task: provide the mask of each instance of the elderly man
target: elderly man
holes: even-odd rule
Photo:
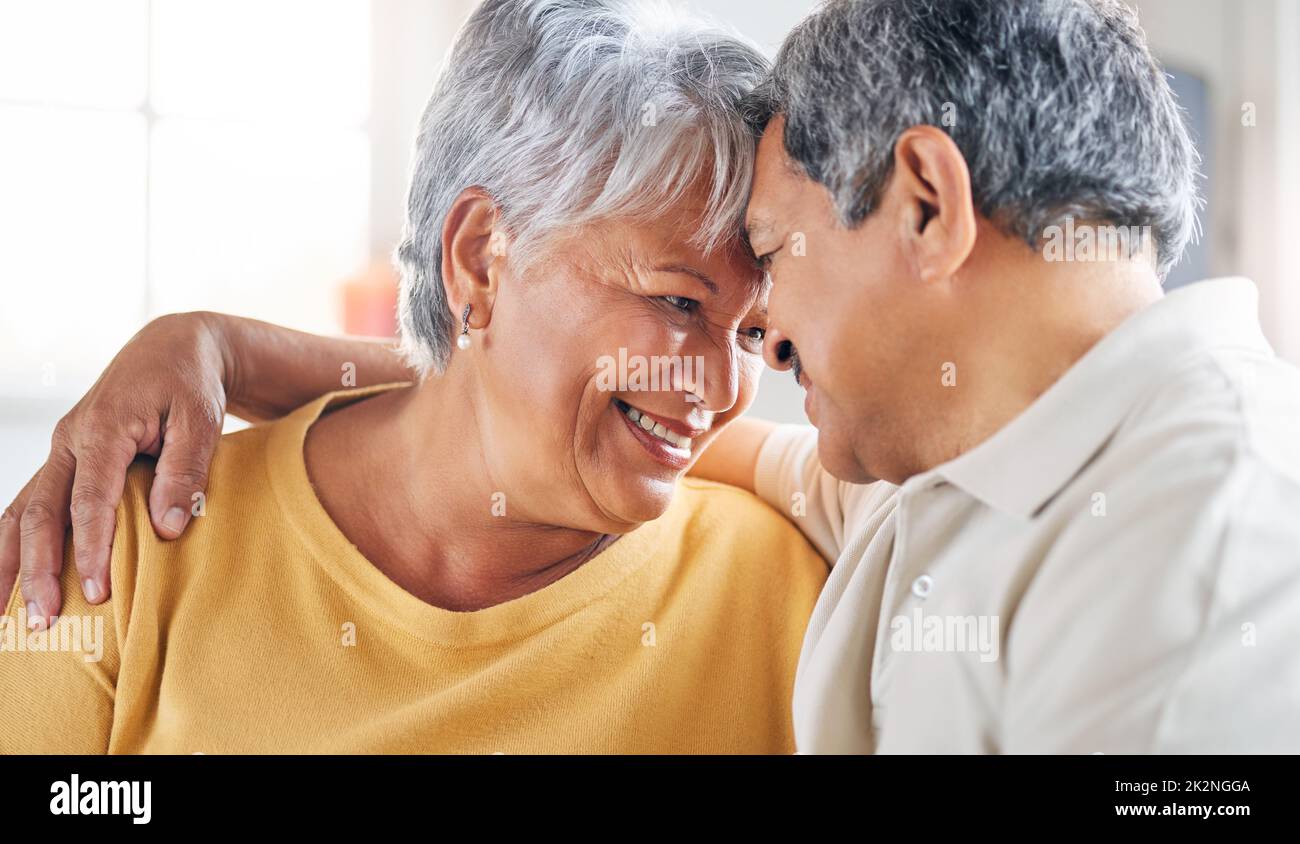
[[[693,471],[754,489],[793,520],[836,564],[806,633],[794,697],[796,739],[804,752],[1187,752],[1300,750],[1300,429],[1300,374],[1274,357],[1258,328],[1254,287],[1242,278],[1207,281],[1165,296],[1161,284],[1194,230],[1196,156],[1174,99],[1129,10],[1116,0],[949,0],[839,0],[822,8],[790,34],[770,80],[749,99],[749,117],[762,136],[747,219],[751,247],[773,277],[766,357],[799,378],[816,431],[741,421],[710,447]],[[307,376],[311,354],[339,356],[330,343],[286,334],[233,345],[263,373],[257,389],[298,396],[332,386]],[[155,504],[155,520],[203,479],[201,449],[181,440]],[[25,583],[45,584],[58,537],[34,534]],[[158,375],[148,387],[160,408],[190,389]]]
[[[794,703],[798,744],[804,751],[1133,753],[1300,750],[1300,373],[1275,359],[1258,326],[1255,288],[1245,279],[1214,279],[1164,296],[1160,281],[1179,258],[1194,226],[1196,157],[1175,101],[1129,9],[1112,0],[899,2],[833,2],[799,26],[784,44],[771,79],[755,98],[754,119],[764,129],[747,218],[752,246],[773,277],[768,362],[795,370],[820,437],[792,427],[768,433],[756,460],[756,489],[773,504],[807,513],[794,519],[837,564],[806,633]]]

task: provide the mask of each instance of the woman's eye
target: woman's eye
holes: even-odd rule
[[[688,298],[676,296],[662,296],[661,298],[675,308],[684,312],[690,312],[699,304],[696,301]]]
[[[750,328],[739,330],[738,335],[742,345],[752,352],[761,352],[766,333],[765,328],[755,326]]]

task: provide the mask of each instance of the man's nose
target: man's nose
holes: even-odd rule
[[[778,371],[785,371],[790,369],[792,365],[791,359],[794,347],[791,341],[781,330],[774,327],[769,327],[765,335],[763,349],[764,359],[768,366]]]

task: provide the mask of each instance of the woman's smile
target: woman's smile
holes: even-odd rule
[[[677,471],[685,470],[690,463],[694,438],[704,431],[700,429],[693,428],[680,421],[651,414],[614,397],[610,407],[616,411],[624,426],[647,453],[658,462]]]

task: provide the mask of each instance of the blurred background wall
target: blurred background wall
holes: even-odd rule
[[[390,331],[393,276],[387,259],[400,234],[409,151],[420,110],[455,30],[473,4],[465,0],[0,0],[0,495],[6,502],[44,459],[50,430],[127,339],[151,317],[177,310],[212,309],[247,315],[321,333]],[[1300,0],[1136,0],[1144,28],[1187,110],[1206,164],[1204,237],[1170,279],[1171,287],[1212,275],[1244,274],[1260,284],[1264,327],[1279,354],[1300,363],[1300,295],[1291,244],[1300,232]],[[678,0],[727,20],[770,52],[813,4],[802,0]],[[753,412],[773,419],[802,421],[802,396],[790,377],[767,374]]]

